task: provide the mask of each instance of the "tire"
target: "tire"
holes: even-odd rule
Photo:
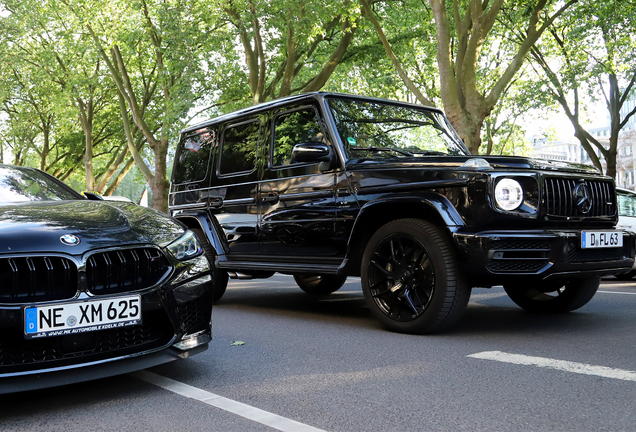
[[[624,273],[614,275],[615,278],[619,280],[625,281],[633,279],[636,274],[636,270],[631,270],[631,271]]]
[[[468,303],[471,289],[464,282],[458,271],[457,260],[447,236],[438,228],[430,223],[417,219],[401,219],[388,223],[380,228],[370,239],[365,249],[362,260],[361,275],[363,291],[368,307],[385,328],[401,333],[422,334],[442,330],[454,324],[460,317]]]
[[[192,230],[198,238],[210,263],[212,275],[213,293],[213,303],[217,303],[225,293],[228,282],[228,273],[215,267],[216,252],[210,243],[202,229],[195,228],[191,228],[191,232]]]
[[[504,289],[513,302],[530,313],[556,314],[569,312],[580,308],[589,302],[593,297],[597,291],[600,284],[600,277],[586,279],[577,279],[566,282],[564,286],[549,292],[544,292],[531,287],[526,287],[510,286],[504,285]]]
[[[294,278],[299,287],[306,293],[314,295],[327,295],[336,291],[342,287],[346,280],[346,276],[328,275],[312,275],[300,274],[298,275],[294,275]]]

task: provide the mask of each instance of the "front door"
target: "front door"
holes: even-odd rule
[[[336,174],[334,170],[322,171],[320,163],[298,163],[293,159],[292,150],[296,144],[310,142],[330,143],[321,125],[318,107],[312,104],[305,104],[300,106],[290,107],[280,110],[273,116],[270,136],[268,164],[259,194],[260,215],[261,254],[268,255],[279,261],[284,257],[286,262],[301,262],[310,258],[316,263],[327,263],[340,255],[341,245],[335,243],[336,212],[334,183]]]

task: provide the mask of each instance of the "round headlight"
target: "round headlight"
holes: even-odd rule
[[[498,206],[502,209],[508,211],[514,210],[520,207],[523,201],[523,190],[520,184],[515,180],[508,178],[504,178],[498,182],[495,188],[495,199]]]

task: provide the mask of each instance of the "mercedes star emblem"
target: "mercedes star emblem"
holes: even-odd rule
[[[592,198],[590,190],[588,186],[584,183],[580,183],[575,187],[574,191],[574,195],[577,209],[583,214],[587,214],[591,210],[592,204]]]

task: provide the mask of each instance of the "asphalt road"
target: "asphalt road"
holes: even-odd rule
[[[383,330],[366,309],[358,279],[352,279],[339,291],[329,296],[312,297],[299,290],[291,277],[277,275],[269,280],[231,281],[228,291],[213,312],[214,339],[208,351],[188,359],[151,369],[147,372],[46,390],[0,396],[0,431],[136,431],[140,430],[245,431],[275,430],[265,424],[276,424],[281,430],[374,431],[636,431],[636,284],[607,279],[594,299],[581,310],[561,316],[534,316],[516,307],[500,288],[474,290],[469,305],[458,325],[450,332],[426,336],[401,335]]]

